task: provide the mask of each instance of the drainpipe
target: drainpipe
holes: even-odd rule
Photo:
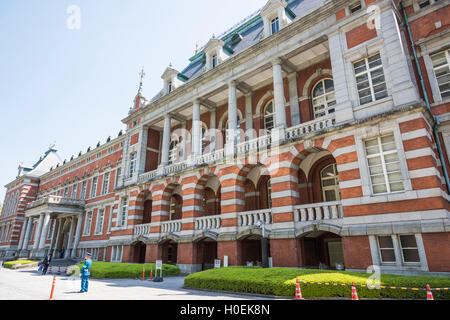
[[[444,174],[447,189],[447,193],[450,194],[450,184],[449,177],[446,165],[443,154],[442,148],[439,137],[438,131],[440,124],[439,118],[435,116],[432,112],[424,82],[415,47],[413,39],[410,28],[409,22],[404,5],[403,1],[399,1],[405,22],[409,40],[414,57],[414,59],[418,73],[422,90],[424,95],[424,98],[427,108],[430,112],[432,116],[435,121],[435,124],[433,128],[433,132],[437,147],[442,169]]]

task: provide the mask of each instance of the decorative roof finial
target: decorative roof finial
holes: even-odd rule
[[[49,150],[50,150],[54,149],[56,145],[56,141],[53,142],[53,143],[49,145]]]
[[[141,71],[139,73],[140,78],[140,82],[139,87],[138,94],[141,94],[142,93],[143,77],[147,74],[144,71],[144,67],[142,67]]]
[[[195,54],[199,53],[198,52],[198,48],[199,46],[197,41],[196,43],[195,50]]]

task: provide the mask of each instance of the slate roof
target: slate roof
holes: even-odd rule
[[[225,49],[229,48],[232,50],[231,55],[235,55],[241,52],[259,42],[263,33],[263,22],[259,14],[261,10],[260,9],[224,33],[217,37],[225,42]],[[295,16],[294,21],[310,13],[321,6],[329,0],[287,0],[288,4],[287,7]],[[203,46],[196,55],[190,59],[190,63],[181,73],[184,79],[180,79],[186,81],[192,80],[202,74],[205,63],[204,53],[202,52]],[[232,44],[232,37],[237,33],[243,38],[238,43]]]

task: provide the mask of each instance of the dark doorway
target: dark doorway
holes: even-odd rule
[[[133,261],[137,263],[145,263],[146,251],[146,244],[142,242],[139,242],[134,245],[134,254]]]
[[[197,244],[197,259],[198,263],[202,265],[202,270],[205,270],[214,268],[214,261],[217,257],[217,242],[211,239],[207,238],[200,241]]]
[[[301,255],[302,267],[318,269],[335,269],[344,268],[344,261],[341,237],[333,233],[324,231],[319,231],[315,232],[310,232],[299,239],[299,248],[301,248]]]
[[[144,202],[143,220],[142,224],[147,224],[151,223],[152,204],[152,200],[148,200]]]

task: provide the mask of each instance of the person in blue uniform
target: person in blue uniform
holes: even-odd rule
[[[88,251],[85,256],[85,262],[80,272],[81,278],[81,289],[80,293],[83,293],[88,292],[88,282],[90,274],[90,269],[92,264],[91,255]]]

